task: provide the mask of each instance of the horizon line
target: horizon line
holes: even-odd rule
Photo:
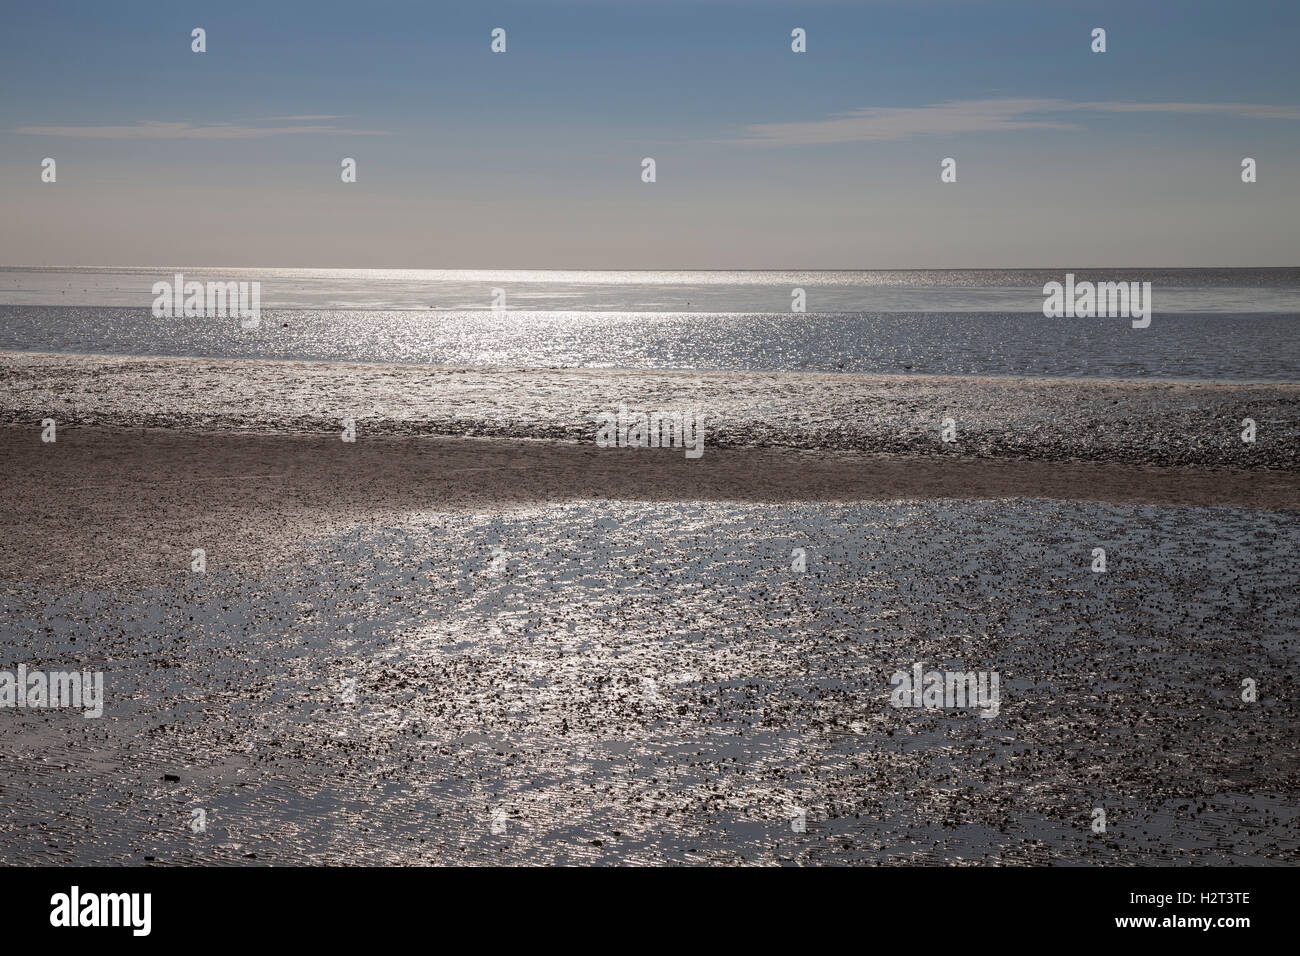
[[[471,267],[455,266],[290,266],[210,265],[191,263],[186,265],[94,265],[86,264],[62,265],[0,264],[0,269],[137,269],[141,270],[230,269],[289,269],[331,271],[518,272],[791,272],[980,271],[1045,271],[1095,269],[1129,270],[1152,269],[1174,270],[1178,269],[1197,270],[1211,269],[1266,270],[1300,269],[1300,265],[1160,265],[1154,264],[1132,265],[1067,265],[941,266],[807,267],[791,266],[769,267],[538,267],[514,266]]]

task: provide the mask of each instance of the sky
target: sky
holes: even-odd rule
[[[1237,266],[1300,266],[1300,4],[1293,2],[1071,2],[765,2],[761,0],[529,0],[522,2],[102,2],[7,4],[0,54],[0,265],[660,269]],[[1240,180],[1244,157],[1256,159],[1257,182]],[[956,160],[956,182],[940,182],[943,159]],[[206,53],[191,51],[193,28],[206,30]],[[506,53],[492,53],[492,29],[505,29]],[[791,51],[793,29],[806,30],[806,53]],[[356,182],[342,182],[342,159],[356,160]],[[1091,51],[1096,27],[1106,29],[1106,53]],[[645,157],[655,159],[655,183],[641,181]],[[56,182],[41,181],[45,158],[55,159]]]

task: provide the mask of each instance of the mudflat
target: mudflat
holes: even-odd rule
[[[1294,863],[1300,856],[1296,621],[1300,619],[1300,510],[1293,444],[1295,390],[1286,387],[774,375],[662,373],[428,369],[291,363],[11,356],[0,357],[0,630],[8,668],[103,675],[102,717],[56,708],[7,709],[0,744],[0,860],[45,863],[494,863],[499,862],[954,863]],[[623,402],[704,411],[706,451],[596,447],[594,414]],[[890,676],[923,667],[999,676],[998,711],[893,707]],[[1243,444],[1238,421],[1254,412],[1261,440]],[[958,420],[958,442],[938,438],[944,411]],[[343,419],[354,418],[356,441],[340,440]],[[43,419],[54,418],[56,441],[42,441]]]

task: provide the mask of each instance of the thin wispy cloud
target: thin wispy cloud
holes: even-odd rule
[[[90,126],[34,126],[11,129],[10,133],[43,136],[125,140],[178,139],[207,140],[264,138],[273,136],[315,134],[346,135],[387,135],[383,131],[346,129],[333,125],[256,126],[236,124],[219,124],[197,125],[187,122],[141,121],[132,125]],[[297,117],[300,122],[318,117]],[[280,121],[292,121],[291,117],[283,117]]]
[[[1097,112],[1132,113],[1218,114],[1253,119],[1279,119],[1300,120],[1300,108],[1257,104],[1076,102],[1054,99],[1009,98],[949,102],[920,107],[867,107],[819,120],[749,125],[738,141],[761,145],[818,145],[858,142],[899,140],[920,135],[949,135],[974,132],[1005,132],[1046,129],[1063,130],[1084,128],[1080,122],[1042,114]]]

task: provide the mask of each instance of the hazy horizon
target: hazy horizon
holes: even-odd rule
[[[1215,264],[1169,265],[1148,262],[1135,264],[1101,263],[1057,263],[1046,265],[1006,264],[991,266],[953,266],[808,267],[788,266],[763,266],[741,267],[699,266],[630,267],[626,266],[589,267],[551,267],[511,265],[466,267],[377,265],[369,266],[286,265],[279,263],[249,265],[225,262],[151,263],[52,263],[0,262],[0,270],[91,270],[202,269],[358,271],[382,272],[387,271],[445,272],[596,273],[644,272],[649,273],[722,273],[745,272],[763,273],[858,272],[975,272],[1054,271],[1059,270],[1092,271],[1109,269],[1131,271],[1146,269],[1166,271],[1253,270],[1277,270],[1300,269],[1300,262],[1274,265],[1237,265]]]

